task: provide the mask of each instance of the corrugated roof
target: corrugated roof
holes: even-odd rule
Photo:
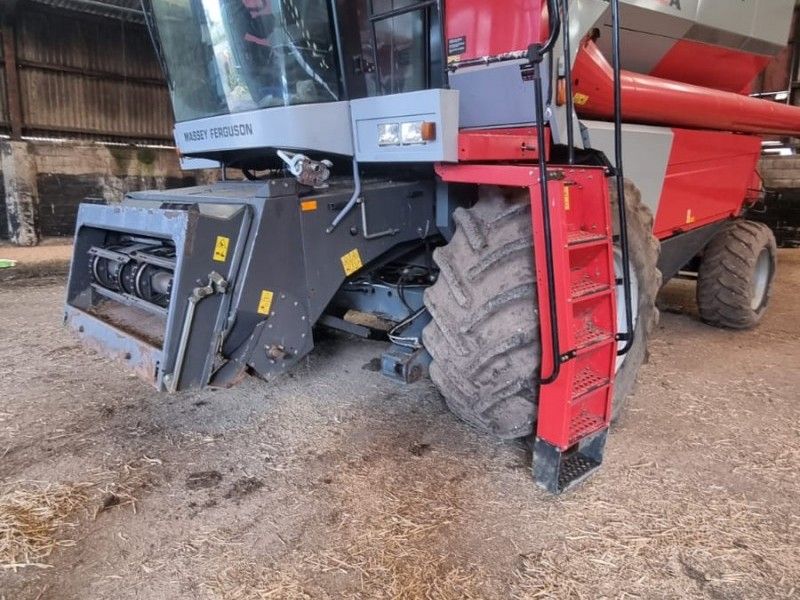
[[[140,0],[27,0],[28,3],[44,5],[62,9],[140,23],[144,23]]]

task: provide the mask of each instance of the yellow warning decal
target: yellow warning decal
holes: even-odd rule
[[[341,257],[341,261],[344,271],[348,277],[363,267],[363,263],[358,249],[354,249]]]
[[[575,93],[573,99],[575,105],[579,106],[583,106],[588,103],[589,99],[588,95],[580,93]]]
[[[570,197],[570,187],[565,185],[563,188],[563,194],[564,210],[569,211],[571,206]]]
[[[310,212],[318,210],[318,201],[314,199],[310,200],[306,200],[301,202],[301,212]]]
[[[693,214],[691,207],[690,209],[687,209],[686,216],[686,224],[691,224],[695,222],[696,218]]]
[[[263,290],[261,293],[260,299],[257,310],[258,314],[265,315],[269,315],[271,310],[274,294],[272,291],[267,290]]]
[[[213,260],[219,262],[225,262],[227,258],[230,240],[227,236],[217,236],[213,254]]]

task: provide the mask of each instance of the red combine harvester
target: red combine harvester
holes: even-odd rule
[[[377,335],[351,315],[368,312],[389,323],[382,372],[407,383],[428,373],[454,412],[468,422],[499,437],[531,439],[535,481],[556,494],[583,479],[601,464],[608,427],[632,390],[658,315],[654,300],[662,283],[684,269],[696,269],[700,316],[710,324],[732,328],[754,327],[765,312],[775,271],[775,242],[770,230],[741,216],[763,194],[757,171],[762,135],[800,135],[800,109],[748,97],[750,83],[787,41],[794,0],[532,0],[510,4],[475,0],[148,0],[144,11],[170,87],[176,117],[175,140],[188,166],[214,160],[222,168],[223,180],[213,186],[131,193],[118,206],[81,205],[64,321],[89,345],[123,361],[161,391],[233,385],[247,372],[269,380],[287,371],[313,349],[315,327],[327,327],[366,337]],[[241,168],[247,180],[227,181],[227,168]]]

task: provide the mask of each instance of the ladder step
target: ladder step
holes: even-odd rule
[[[567,243],[569,247],[594,243],[608,243],[608,238],[603,234],[595,232],[583,230],[574,230],[567,233]]]
[[[575,375],[572,388],[572,402],[594,390],[607,385],[610,383],[609,378],[596,372],[590,367],[585,367]]]
[[[593,434],[583,438],[573,447],[565,451],[540,438],[536,439],[533,448],[533,467],[534,477],[538,485],[554,494],[559,494],[575,486],[600,467],[602,463],[605,445],[608,431],[607,427],[602,427]]]
[[[587,321],[580,330],[576,332],[575,340],[576,340],[576,349],[581,350],[612,340],[613,336],[608,332],[598,327],[591,321]]]
[[[569,430],[569,440],[570,445],[577,443],[586,437],[604,428],[606,425],[602,417],[583,411],[572,419]]]
[[[600,293],[609,291],[611,288],[608,284],[592,280],[587,278],[573,283],[570,290],[571,297],[573,300],[580,299]]]

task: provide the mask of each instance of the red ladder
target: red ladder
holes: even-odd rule
[[[553,296],[558,320],[557,332],[549,319],[549,291],[541,199],[538,186],[531,188],[534,247],[541,321],[542,358],[541,377],[545,378],[554,373],[555,360],[560,364],[558,376],[552,383],[543,383],[540,387],[536,438],[533,447],[533,469],[536,482],[553,493],[559,493],[582,480],[600,466],[610,419],[617,354],[616,279],[614,268],[613,239],[608,183],[604,170],[599,168],[550,168],[551,179],[548,183],[554,280]],[[561,356],[553,356],[551,338],[556,334]]]

